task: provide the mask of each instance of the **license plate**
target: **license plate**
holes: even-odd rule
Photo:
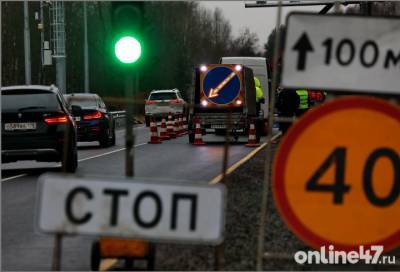
[[[81,117],[74,117],[74,120],[78,122],[81,121]]]
[[[224,129],[227,127],[224,125],[211,125],[211,128],[216,129]]]
[[[5,123],[5,129],[6,131],[23,130],[35,130],[36,128],[36,123],[32,123],[34,122],[30,123]]]

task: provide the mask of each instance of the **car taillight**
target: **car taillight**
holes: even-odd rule
[[[153,100],[146,100],[145,103],[147,105],[155,104],[157,102]]]
[[[83,119],[86,120],[98,119],[102,118],[102,113],[98,111],[90,114],[88,114],[83,116]]]
[[[63,115],[63,116],[52,117],[48,117],[44,118],[45,123],[50,124],[58,124],[67,123],[68,119],[67,115]]]
[[[175,100],[170,100],[169,103],[172,104],[181,104],[184,102],[182,100],[178,99],[173,99]]]

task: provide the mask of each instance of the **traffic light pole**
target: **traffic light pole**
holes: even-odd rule
[[[24,1],[24,51],[25,71],[25,84],[30,86],[31,82],[31,58],[30,41],[30,37],[29,18],[29,14],[28,1]]]
[[[136,105],[132,102],[135,102],[134,95],[137,90],[138,86],[138,73],[135,69],[132,74],[132,70],[128,69],[125,73],[125,96],[127,101],[126,106],[126,129],[125,144],[126,148],[125,153],[125,175],[128,177],[134,177],[134,144],[135,136],[133,132],[133,124],[134,114],[136,110]]]

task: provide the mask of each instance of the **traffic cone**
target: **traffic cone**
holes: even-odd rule
[[[169,137],[172,138],[176,138],[176,133],[174,131],[172,116],[172,115],[170,112],[168,116],[167,128],[167,132]]]
[[[179,114],[178,117],[178,122],[179,126],[178,124],[179,130],[179,135],[182,136],[186,133],[184,133],[183,124],[183,119],[182,114]]]
[[[254,121],[254,119],[252,119],[250,125],[249,131],[248,142],[245,146],[250,147],[256,147],[261,145],[256,141],[256,131]]]
[[[154,117],[151,117],[150,128],[150,135],[151,133],[149,144],[160,144],[161,142],[158,136],[157,125],[155,121]]]
[[[158,137],[162,140],[168,140],[170,139],[170,135],[169,137],[167,130],[166,120],[164,116],[162,116],[162,119],[160,131],[160,137]]]
[[[205,144],[202,139],[202,131],[200,122],[200,118],[199,117],[195,117],[194,122],[195,120],[195,132],[193,145],[203,145]]]
[[[188,134],[188,126],[187,122],[186,115],[183,115],[183,127],[184,135]]]
[[[178,137],[183,136],[178,132],[180,132],[179,125],[179,119],[177,114],[175,114],[174,119],[174,131],[176,135],[176,137]]]

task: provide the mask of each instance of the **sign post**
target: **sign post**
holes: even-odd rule
[[[400,63],[400,19],[396,18],[373,17],[340,15],[323,15],[300,13],[293,13],[288,16],[287,23],[287,31],[283,67],[282,86],[288,88],[307,88],[319,90],[366,92],[400,94],[400,79],[399,75]]]
[[[363,97],[349,97],[335,100],[312,110],[296,122],[283,139],[274,162],[273,173],[273,193],[276,204],[284,220],[292,231],[310,246],[318,249],[322,246],[334,245],[338,249],[350,251],[360,246],[381,245],[387,251],[400,245],[400,232],[399,228],[400,204],[400,108],[379,99]]]
[[[116,180],[97,179],[91,178],[78,179],[71,176],[51,175],[43,175],[39,182],[38,226],[41,231],[49,233],[79,234],[136,238],[154,241],[188,242],[217,245],[223,240],[225,198],[225,187],[220,184],[210,186],[206,183],[177,183],[153,182],[145,180],[124,179]]]

